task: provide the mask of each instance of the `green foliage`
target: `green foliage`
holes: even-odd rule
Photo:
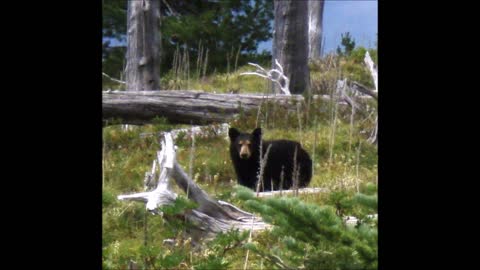
[[[353,50],[349,56],[344,58],[341,65],[342,69],[342,73],[343,77],[347,78],[351,81],[356,81],[372,89],[374,88],[374,84],[369,70],[364,62],[365,55],[367,50],[363,47],[358,47]],[[375,62],[377,55],[377,51],[370,48],[369,52],[372,59]]]
[[[143,191],[143,179],[159,149],[158,132],[187,127],[189,125],[173,125],[160,116],[154,123],[125,130],[118,126],[103,127],[103,162],[104,184],[102,200],[103,214],[102,261],[104,269],[126,269],[130,261],[138,262],[139,268],[155,269],[243,269],[246,251],[251,250],[247,264],[249,269],[297,268],[318,269],[375,269],[377,264],[376,254],[377,222],[368,216],[377,212],[377,147],[365,142],[367,135],[362,131],[371,129],[370,123],[357,114],[352,129],[349,124],[350,110],[340,113],[335,122],[331,117],[334,107],[332,102],[310,99],[306,97],[307,110],[287,111],[283,108],[266,100],[257,112],[243,114],[229,125],[250,131],[257,126],[263,126],[265,140],[281,138],[299,140],[313,158],[314,173],[310,187],[329,188],[332,192],[300,196],[296,198],[259,199],[248,189],[241,187],[235,188],[236,178],[229,156],[229,139],[223,136],[196,137],[193,152],[191,137],[185,134],[177,136],[177,160],[186,172],[190,172],[190,158],[192,154],[192,177],[204,190],[215,198],[230,202],[246,210],[254,209],[275,226],[271,230],[253,234],[251,243],[246,243],[247,233],[233,232],[219,235],[213,240],[194,247],[191,240],[185,233],[189,228],[183,214],[196,206],[181,195],[173,206],[162,208],[164,216],[145,215],[145,205],[137,202],[117,201],[117,195]],[[190,79],[190,88],[203,89],[222,92],[263,92],[270,88],[263,78],[252,76],[239,76],[240,72],[254,69],[249,66],[242,66],[236,72],[218,73],[198,79]],[[328,94],[333,83],[348,63],[356,67],[363,66],[364,51],[360,47],[354,49],[349,57],[339,58],[335,56],[312,63],[312,82],[319,83],[321,79],[325,90]],[[343,223],[342,218],[351,215],[360,219],[358,226],[348,227]],[[352,76],[358,76],[362,69],[352,69]],[[376,61],[376,50],[370,50],[371,57]],[[173,244],[162,244],[166,239],[173,239]],[[361,144],[360,151],[357,160],[357,149]],[[332,132],[335,136],[331,149]],[[147,237],[143,234],[147,226]]]
[[[126,22],[127,10],[126,5],[127,1],[123,0],[102,0],[102,32],[104,38],[113,38],[119,40],[124,40],[126,33]],[[104,45],[108,45],[109,41],[104,41]]]
[[[269,81],[263,78],[256,76],[246,76],[240,75],[240,73],[254,70],[253,66],[245,65],[237,68],[237,71],[229,73],[219,73],[213,74],[204,78],[196,73],[193,71],[189,78],[185,78],[182,76],[176,76],[173,70],[168,71],[165,75],[161,77],[161,82],[162,88],[175,90],[180,89],[193,89],[202,90],[207,92],[224,93],[254,93],[270,91],[271,87]],[[263,65],[265,67],[269,67],[268,63]]]
[[[306,203],[296,197],[270,198],[263,200],[245,194],[245,190],[239,190],[240,199],[247,199],[246,206],[261,215],[264,220],[274,225],[267,238],[279,240],[272,242],[259,241],[255,244],[249,244],[245,246],[266,260],[271,268],[281,268],[350,269],[377,269],[377,235],[376,226],[361,225],[354,228],[345,225],[333,206],[329,205],[319,206],[318,204]],[[344,211],[348,214],[352,214],[354,207],[363,208],[362,204],[356,204],[352,197],[344,193],[334,193],[331,199],[334,203],[341,202]]]
[[[158,256],[156,263],[158,263],[158,267],[160,268],[164,268],[169,269],[177,267],[181,264],[180,263],[184,261],[186,257],[185,251],[183,250],[175,250],[171,253],[165,253],[161,256]]]
[[[311,91],[315,94],[330,94],[336,87],[337,80],[346,78],[350,81],[356,81],[371,89],[375,87],[370,72],[365,63],[364,60],[367,50],[376,65],[378,61],[377,50],[373,48],[368,49],[360,46],[352,50],[348,56],[344,55],[335,55],[331,54],[321,59],[310,62],[309,64],[311,80]]]
[[[315,173],[311,187],[335,187],[332,197],[336,194],[345,215],[354,215],[362,219],[361,225],[353,229],[362,239],[369,239],[366,244],[350,239],[348,234],[334,226],[341,226],[340,217],[335,213],[337,209],[329,194],[297,198],[292,201],[287,199],[267,203],[260,201],[254,206],[267,213],[275,209],[282,209],[277,216],[265,216],[265,220],[282,228],[252,236],[253,243],[245,245],[245,236],[222,235],[198,249],[193,249],[188,238],[182,235],[189,225],[181,215],[195,206],[181,195],[173,206],[162,208],[165,217],[148,216],[148,245],[144,246],[144,233],[145,205],[137,202],[119,202],[116,196],[134,191],[143,191],[143,179],[145,171],[150,171],[151,162],[156,156],[159,146],[157,136],[139,136],[175,128],[159,118],[158,125],[149,125],[131,130],[124,130],[117,126],[104,128],[104,163],[105,185],[103,197],[103,269],[118,269],[124,267],[132,260],[137,262],[140,267],[163,269],[167,268],[184,269],[226,269],[243,268],[246,249],[250,250],[249,268],[266,269],[303,266],[310,269],[319,266],[329,269],[336,267],[343,269],[364,264],[360,258],[376,255],[371,247],[376,242],[375,223],[368,221],[365,216],[374,212],[352,200],[354,196],[355,181],[350,185],[338,183],[355,173],[355,151],[348,152],[349,126],[341,122],[337,125],[333,161],[328,163],[328,145],[330,130],[327,121],[321,120],[316,144]],[[233,190],[235,176],[228,153],[229,141],[221,137],[211,136],[207,138],[196,137],[193,167],[193,178],[208,193],[218,198],[235,204],[244,209],[257,199],[250,190],[241,186]],[[360,190],[367,195],[375,195],[377,186],[367,180],[376,174],[376,148],[362,143],[359,165]],[[266,128],[264,135],[266,139],[280,138],[299,139],[296,127],[281,123],[286,115],[277,115],[269,111],[270,123],[277,128]],[[175,142],[177,146],[177,160],[188,173],[191,142],[190,136],[179,136]],[[302,132],[301,142],[311,154],[315,135],[313,125],[305,125]],[[326,244],[333,239],[352,243],[352,248],[345,248],[341,245]],[[175,239],[175,246],[161,245],[166,238]],[[296,123],[296,114],[291,114],[291,124]],[[246,123],[254,123],[257,116],[253,115]],[[322,215],[322,221],[315,221]],[[314,227],[315,237],[310,229]],[[297,231],[298,226],[306,226]],[[355,141],[362,138],[354,136]],[[309,238],[316,239],[313,244]],[[353,255],[361,252],[365,255]],[[318,205],[325,205],[318,210]],[[331,224],[333,229],[325,225]],[[250,129],[253,125],[244,127]]]
[[[164,215],[171,215],[171,216],[185,213],[187,211],[193,209],[197,207],[196,203],[182,196],[178,196],[175,201],[172,205],[166,205],[159,208],[160,211],[164,213]]]
[[[107,47],[103,49],[102,68],[102,72],[113,78],[120,80],[124,79],[123,76],[123,71],[125,63],[125,51],[126,51],[125,47]],[[102,90],[112,89],[113,90],[125,90],[125,85],[114,81],[107,77],[102,76]]]
[[[362,186],[361,191],[363,194],[368,195],[373,195],[377,194],[378,188],[376,184],[370,183],[366,183],[366,184]]]
[[[194,265],[194,269],[231,269],[232,263],[232,251],[234,256],[238,253],[239,249],[243,247],[244,243],[248,237],[248,231],[240,232],[237,230],[232,230],[225,233],[220,233],[211,241],[207,243],[205,253],[207,257],[202,258],[198,263]]]
[[[240,232],[236,230],[218,234],[214,239],[206,243],[201,250],[193,248],[190,238],[185,238],[184,233],[188,228],[189,224],[183,221],[185,212],[196,207],[196,205],[180,195],[172,205],[159,208],[163,213],[163,220],[156,217],[152,218],[148,217],[149,230],[148,245],[143,242],[145,236],[143,232],[144,227],[145,209],[143,205],[131,203],[125,208],[121,208],[116,211],[111,211],[104,205],[103,258],[103,269],[116,269],[125,268],[131,261],[135,261],[141,268],[156,269],[228,269],[241,250],[243,244],[248,237],[248,231]],[[160,244],[167,238],[173,239],[174,244],[166,245]],[[118,233],[127,229],[131,231],[132,235],[118,235]]]
[[[350,212],[352,211],[353,207],[353,201],[349,196],[349,192],[348,192],[344,190],[340,190],[338,191],[332,191],[328,200],[327,201],[330,205],[334,206],[336,210],[336,214],[341,217],[345,216],[345,213]]]
[[[178,46],[188,45],[190,58],[196,61],[200,44],[204,48],[209,48],[210,53],[207,61],[218,70],[226,70],[228,65],[233,66],[239,47],[241,55],[238,63],[246,63],[245,55],[256,51],[259,42],[268,40],[271,36],[271,26],[269,22],[273,17],[273,2],[264,0],[251,2],[252,1],[233,0],[235,1],[190,1],[188,9],[177,10],[183,15],[178,17],[165,17],[162,27],[164,38],[163,46],[166,63],[171,63],[174,49]]]
[[[365,47],[360,46],[360,47],[355,48],[351,53],[348,58],[354,63],[357,64],[365,65],[364,62],[367,50]],[[372,59],[375,64],[378,62],[377,59],[377,50],[375,49],[368,49],[368,51]]]
[[[350,56],[351,53],[355,47],[355,42],[353,38],[351,37],[349,32],[346,32],[344,35],[342,32],[341,37],[341,45],[343,46],[343,50],[339,45],[337,48],[337,54],[341,56]]]
[[[219,257],[214,255],[209,255],[205,260],[195,265],[194,268],[196,270],[201,270],[220,269],[228,269],[229,264],[223,257]]]
[[[376,211],[378,210],[377,207],[378,204],[377,197],[376,195],[368,195],[362,194],[358,194],[354,197],[354,201],[359,204],[374,210]]]
[[[169,2],[169,7],[161,3],[161,9],[162,61],[161,65],[162,77],[172,68],[175,52],[178,47],[187,49],[188,53],[189,71],[192,75],[200,72],[197,65],[197,61],[205,61],[207,48],[209,50],[208,57],[207,74],[233,71],[236,67],[246,64],[247,60],[262,64],[268,62],[272,56],[267,52],[257,53],[258,44],[271,38],[271,32],[272,26],[270,22],[273,18],[273,1],[264,0],[256,1],[248,1],[236,0],[228,1],[178,0]],[[104,0],[102,5],[103,17],[103,71],[110,76],[119,79],[122,72],[125,54],[125,47],[110,47],[110,41],[115,40],[125,43],[127,20],[127,1],[121,0]],[[105,78],[104,89],[110,88],[117,89],[121,87]]]
[[[116,199],[114,195],[115,194],[113,194],[107,190],[104,190],[102,193],[102,205],[103,207],[107,207],[115,203]]]

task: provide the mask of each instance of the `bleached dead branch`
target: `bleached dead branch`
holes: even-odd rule
[[[278,59],[275,59],[275,63],[278,67],[278,69],[272,69],[268,71],[267,71],[263,68],[257,64],[253,63],[247,63],[257,68],[258,69],[254,72],[244,72],[239,75],[254,75],[262,77],[270,80],[273,82],[278,84],[282,92],[286,95],[291,95],[290,91],[289,90],[289,79],[283,72],[283,68],[277,60]],[[282,83],[283,80],[283,85]]]
[[[127,84],[125,83],[127,82],[123,81],[113,78],[105,73],[103,72],[102,71],[102,75],[108,78],[113,81],[123,84]]]
[[[150,181],[146,181],[146,190],[150,189],[152,185],[151,179],[155,179],[155,167],[160,171],[157,186],[154,190],[150,191],[127,195],[119,195],[118,200],[132,200],[145,202],[147,210],[153,213],[158,213],[158,207],[173,204],[177,198],[177,194],[172,191],[168,181],[170,177],[174,179],[177,185],[186,193],[188,198],[198,204],[198,207],[184,214],[184,217],[195,226],[189,230],[195,242],[201,238],[213,236],[220,232],[225,232],[231,229],[248,230],[262,230],[270,227],[270,225],[263,222],[261,218],[240,209],[226,202],[214,200],[193,181],[186,173],[177,162],[175,158],[175,148],[171,134],[166,132],[162,141],[162,150],[158,152],[158,158],[154,163],[152,171],[148,173]]]
[[[128,195],[119,195],[118,200],[134,200],[146,202],[146,209],[156,214],[156,208],[163,205],[173,204],[177,196],[174,192],[170,191],[168,184],[168,179],[172,173],[175,157],[175,151],[173,145],[173,140],[171,134],[166,133],[165,136],[165,140],[162,141],[162,150],[158,154],[158,161],[160,172],[157,188],[152,191],[139,193]],[[144,189],[148,189],[152,185],[149,181]],[[157,167],[154,160],[153,168]],[[154,173],[152,173],[152,177],[154,177]]]

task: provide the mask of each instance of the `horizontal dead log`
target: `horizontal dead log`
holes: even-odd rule
[[[270,101],[291,111],[296,111],[297,102],[304,102],[303,96],[299,95],[293,95],[289,96],[281,95],[245,94],[217,94],[191,90],[166,90],[164,91],[115,91],[103,92],[102,101],[102,107],[104,124],[109,124],[115,119],[119,119],[125,124],[145,124],[150,122],[157,117],[164,117],[173,123],[196,124],[203,125],[213,123],[223,123],[228,122],[243,112],[247,113],[252,111],[256,112],[261,104],[266,101]]]
[[[354,90],[372,97],[378,100],[378,97],[376,92],[367,88],[367,87],[355,81],[354,81],[350,83],[350,88]]]

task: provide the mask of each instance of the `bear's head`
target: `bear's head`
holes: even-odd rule
[[[243,133],[239,131],[235,128],[229,128],[229,135],[231,143],[231,148],[235,149],[241,159],[248,159],[252,157],[253,153],[257,151],[260,144],[262,132],[261,128],[256,128],[251,134],[247,133]]]

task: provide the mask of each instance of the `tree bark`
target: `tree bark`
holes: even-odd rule
[[[121,119],[123,124],[145,124],[150,122],[157,117],[164,117],[173,123],[197,124],[202,125],[214,123],[224,123],[233,119],[241,113],[257,112],[258,108],[263,102],[270,101],[294,113],[298,102],[304,103],[304,98],[298,95],[284,96],[286,95],[265,96],[261,94],[215,94],[198,91],[178,90],[174,91],[139,91],[135,92],[123,91],[103,92],[102,107],[104,124],[109,124],[115,119]]]
[[[284,73],[290,80],[290,84],[289,89],[292,94],[302,94],[309,86],[308,49],[308,1],[282,0],[274,1],[274,17],[275,22],[273,38],[272,63],[272,67],[274,68],[275,59],[278,59],[279,63],[283,67]],[[280,90],[277,85],[273,85],[273,91],[279,94]]]
[[[140,0],[138,1],[128,1],[127,20],[127,30],[126,77],[126,90],[131,91],[160,90],[160,48],[161,44],[160,39],[160,4],[159,0]]]
[[[309,51],[308,58],[311,59],[319,59],[321,55],[321,51],[323,31],[323,16],[324,6],[325,0],[308,0],[308,19],[309,17],[308,26]]]

